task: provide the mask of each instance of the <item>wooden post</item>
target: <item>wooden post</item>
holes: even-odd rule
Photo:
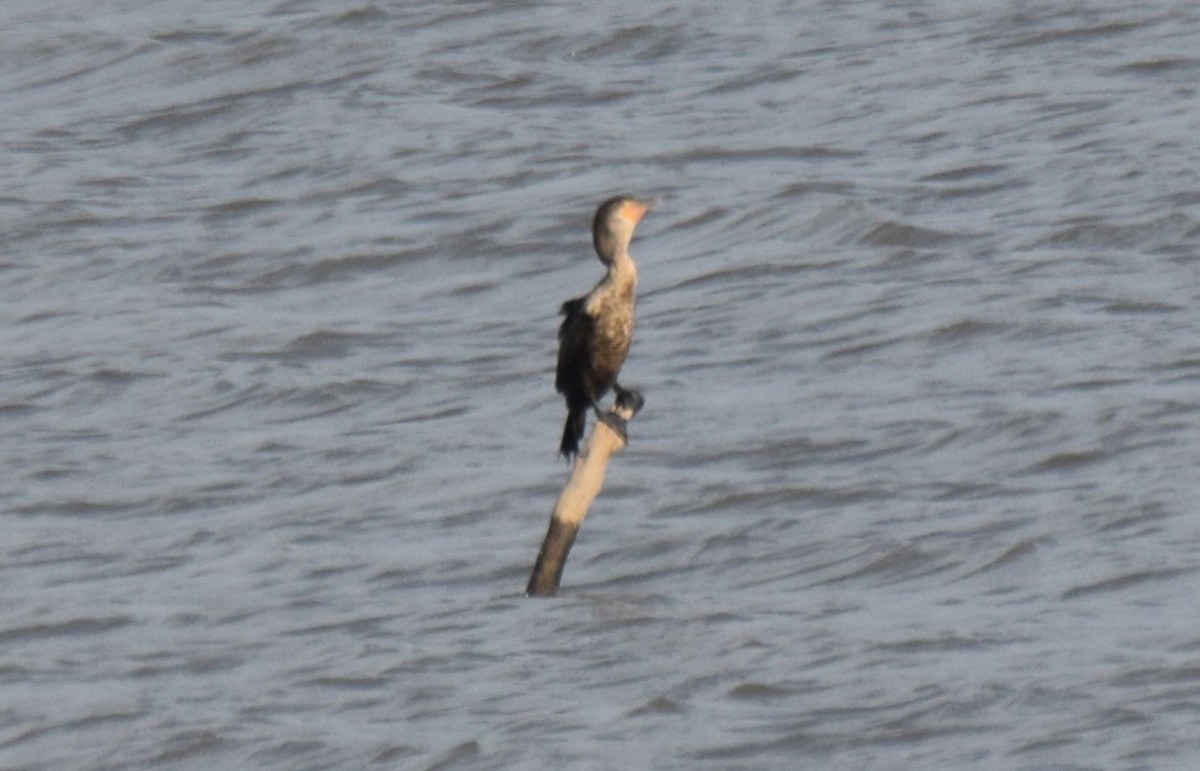
[[[570,475],[556,502],[547,531],[526,590],[526,596],[553,596],[558,589],[567,556],[580,526],[603,483],[607,464],[611,456],[625,447],[627,442],[623,427],[642,408],[644,401],[636,391],[623,391],[604,419],[596,421],[572,467]]]

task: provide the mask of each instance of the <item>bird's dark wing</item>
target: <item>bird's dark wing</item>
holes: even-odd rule
[[[559,311],[564,317],[559,330],[559,350],[555,382],[556,390],[564,395],[568,412],[560,445],[560,453],[568,458],[577,452],[585,430],[586,414],[593,401],[593,395],[589,393],[590,364],[589,343],[595,321],[585,313],[585,297],[565,302]]]
[[[592,334],[593,320],[584,311],[585,298],[580,297],[563,303],[559,313],[564,316],[558,332],[559,346],[555,385],[558,392],[566,395],[569,406],[580,403],[587,404],[591,401],[584,393],[584,374],[589,368],[589,349],[588,342]]]

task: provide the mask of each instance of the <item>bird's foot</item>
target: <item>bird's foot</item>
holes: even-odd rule
[[[596,419],[607,426],[618,435],[624,444],[628,444],[627,427],[627,421],[619,416],[611,412],[603,412],[596,410]]]
[[[615,398],[615,407],[628,409],[633,415],[641,410],[645,403],[644,397],[637,391],[630,389],[626,389],[619,386],[614,386]]]

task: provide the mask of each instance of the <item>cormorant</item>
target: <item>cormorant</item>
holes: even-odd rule
[[[556,390],[564,395],[568,411],[559,452],[566,458],[578,453],[580,440],[584,437],[587,409],[597,407],[598,402],[611,387],[620,399],[631,395],[617,383],[617,376],[629,350],[633,332],[636,280],[636,267],[628,252],[635,227],[653,203],[626,196],[618,196],[605,201],[596,212],[593,224],[593,243],[599,259],[607,268],[607,274],[586,296],[569,300],[562,305],[560,312],[564,317],[558,335],[560,343],[555,382]]]

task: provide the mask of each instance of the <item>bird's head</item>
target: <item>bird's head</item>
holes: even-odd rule
[[[602,262],[609,264],[617,254],[627,249],[632,238],[635,228],[647,211],[653,207],[656,201],[638,199],[624,195],[611,198],[603,203],[597,210],[593,224],[593,240],[596,251]]]

